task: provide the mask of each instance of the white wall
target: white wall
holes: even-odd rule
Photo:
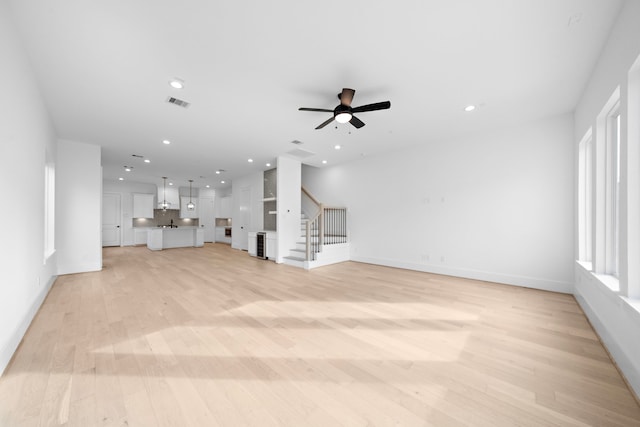
[[[303,185],[322,203],[347,207],[352,260],[570,293],[573,287],[573,161],[572,157],[573,123],[571,115],[563,115],[522,126],[507,128],[488,134],[447,141],[425,142],[416,148],[324,169],[303,167]]]
[[[55,162],[56,153],[55,134],[28,60],[24,53],[5,0],[0,2],[0,81],[4,82],[0,107],[0,170],[2,186],[2,199],[7,206],[0,211],[0,222],[3,226],[0,250],[0,269],[2,276],[0,287],[0,375],[5,368],[55,279],[56,265],[56,254],[44,260],[44,177],[45,159]]]
[[[246,233],[241,233],[240,210],[240,202],[241,192],[243,188],[251,188],[251,197],[250,210],[251,220],[249,224],[245,226],[245,231],[260,231],[263,227],[263,208],[262,204],[263,192],[263,172],[259,171],[249,175],[233,180],[231,193],[233,201],[232,230],[232,248],[237,249],[246,249],[248,246],[248,242],[244,240]]]
[[[640,118],[639,109],[634,103],[629,104],[628,94],[629,84],[629,71],[640,55],[640,1],[626,1],[575,112],[575,132],[574,147],[576,160],[578,156],[578,142],[591,126],[596,136],[595,144],[600,144],[597,134],[596,118],[615,89],[620,86],[622,125],[621,209],[620,234],[621,238],[620,257],[620,288],[624,290],[640,286],[640,259],[638,221],[640,214],[638,189],[640,185],[638,174],[640,159],[638,153],[639,135],[637,131]],[[621,297],[590,272],[576,262],[575,267],[575,296],[636,394],[640,394],[640,300]],[[629,140],[627,149],[628,135],[633,137]],[[633,118],[628,117],[633,110]],[[630,122],[631,128],[626,130]]]
[[[134,245],[133,215],[133,193],[153,194],[156,195],[157,191],[157,186],[153,184],[140,183],[127,181],[117,181],[103,180],[103,193],[116,193],[121,195],[122,224],[121,229],[121,241],[123,246],[129,246]]]
[[[278,246],[276,262],[282,264],[284,256],[288,256],[290,249],[294,248],[297,240],[300,238],[301,196],[301,164],[299,160],[293,159],[288,157],[280,156],[277,160],[277,215],[276,222],[277,226]]]
[[[102,264],[101,227],[102,185],[101,148],[96,145],[60,140],[57,145],[56,180],[56,228],[58,259],[58,274],[66,274],[101,270]]]

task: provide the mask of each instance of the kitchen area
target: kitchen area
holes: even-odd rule
[[[202,200],[193,194],[192,181],[189,181],[188,196],[185,187],[183,196],[178,188],[167,188],[167,178],[163,178],[163,185],[158,187],[157,195],[152,193],[132,193],[133,202],[132,223],[135,245],[145,245],[151,250],[160,250],[181,247],[203,247],[205,239],[205,226],[200,224],[200,209]]]
[[[203,247],[205,242],[226,244],[236,249],[248,251],[248,255],[275,260],[277,253],[277,226],[276,169],[270,169],[243,180],[236,188],[240,194],[235,202],[232,192],[233,188],[212,189],[207,187],[206,183],[181,181],[164,178],[156,184],[130,182],[104,182],[104,195],[114,196],[121,201],[113,216],[121,239],[107,245],[103,237],[103,246],[144,246],[153,251],[181,247]],[[234,208],[249,214],[234,216]],[[248,187],[251,197],[243,198]]]

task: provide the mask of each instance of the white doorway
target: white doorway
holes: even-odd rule
[[[199,215],[200,215],[199,222],[200,228],[204,228],[204,242],[214,242],[215,236],[215,220],[214,203],[214,199],[206,197],[204,198],[200,198]]]
[[[234,227],[239,230],[239,234],[237,240],[236,239],[238,249],[244,250],[248,250],[248,233],[251,222],[251,187],[245,187],[240,189],[239,206],[239,215],[240,223],[238,227]],[[235,226],[235,220],[233,225]]]
[[[117,193],[103,193],[102,208],[102,247],[113,246],[121,246],[121,195]]]

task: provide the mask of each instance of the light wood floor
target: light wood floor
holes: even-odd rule
[[[104,249],[104,271],[59,277],[0,382],[0,426],[69,425],[84,426],[440,426],[640,426],[640,409],[572,296],[349,262],[317,269],[310,272],[249,257],[222,244],[208,244],[202,249],[187,248],[152,252],[143,247]]]

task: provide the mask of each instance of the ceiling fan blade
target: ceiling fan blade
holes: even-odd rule
[[[308,108],[302,107],[298,109],[300,110],[298,111],[306,111],[323,112],[333,112],[333,110],[316,108]]]
[[[342,105],[351,106],[352,101],[355,93],[355,89],[343,88],[342,92],[339,96]]]
[[[366,125],[365,124],[365,123],[361,121],[361,120],[354,116],[351,117],[350,123],[355,127],[359,129],[360,128]]]
[[[330,118],[315,128],[317,131],[317,129],[321,129],[333,121],[334,121],[334,117],[332,117]]]
[[[365,112],[385,109],[389,109],[391,105],[390,101],[384,101],[386,102],[381,102],[370,104],[365,105],[353,108],[351,112],[355,113]]]

